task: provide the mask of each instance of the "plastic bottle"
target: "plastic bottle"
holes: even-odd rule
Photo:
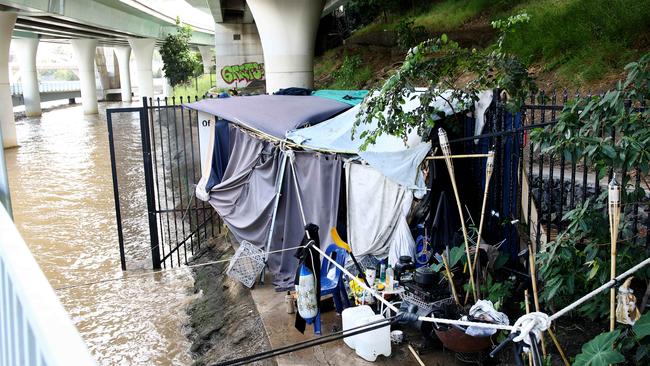
[[[385,283],[386,279],[386,265],[383,261],[380,266],[380,282]]]
[[[394,288],[394,272],[393,267],[389,266],[386,270],[386,279],[385,283],[386,287],[386,291],[392,291]]]

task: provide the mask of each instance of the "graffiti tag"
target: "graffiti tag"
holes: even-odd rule
[[[221,71],[221,75],[224,81],[228,84],[230,84],[236,81],[239,82],[245,81],[250,82],[254,80],[264,80],[264,64],[255,62],[250,62],[239,65],[231,65],[223,67]]]

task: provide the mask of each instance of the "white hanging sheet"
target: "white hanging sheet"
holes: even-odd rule
[[[408,227],[406,217],[410,209],[413,193],[409,190],[388,179],[382,173],[370,166],[348,162],[345,164],[347,195],[347,229],[348,239],[353,252],[357,256],[372,255],[381,259],[389,257],[389,264],[395,264],[400,255],[413,255],[415,244]]]

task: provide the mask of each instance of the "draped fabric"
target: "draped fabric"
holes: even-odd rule
[[[348,223],[347,228],[348,240],[353,252],[357,256],[373,255],[379,258],[389,257],[389,264],[395,264],[400,255],[409,255],[414,257],[415,244],[409,229],[406,217],[410,209],[412,198],[412,192],[388,179],[378,171],[372,167],[354,163],[346,163],[346,178],[348,213]]]
[[[222,181],[212,189],[209,201],[228,226],[238,242],[246,240],[261,248],[266,248],[268,237],[270,231],[276,194],[276,181],[281,168],[283,152],[269,143],[258,139],[235,127],[231,127],[230,139],[232,148],[229,162]],[[297,198],[298,191],[302,199],[307,221],[324,229],[320,236],[324,239],[323,247],[330,243],[329,228],[336,226],[341,173],[341,160],[329,155],[295,152],[295,164],[300,190],[296,189],[288,161],[284,173],[278,210],[270,246],[270,252],[299,245],[304,234],[304,227]],[[280,253],[270,254],[268,262],[269,269],[275,276],[274,284],[280,288],[291,287],[298,261],[294,256],[295,251],[286,251]]]
[[[229,136],[230,134],[228,121],[220,119],[216,121],[214,144],[212,154],[213,154],[211,162],[211,169],[205,189],[204,187],[205,192],[209,192],[213,187],[222,181],[229,160],[230,150],[230,140]]]
[[[330,228],[336,227],[342,164],[340,159],[332,155],[304,152],[295,152],[295,164],[300,196],[302,200],[307,222],[315,224],[320,228],[321,249],[325,250],[327,246],[333,242],[330,235]],[[291,166],[287,166],[283,180],[282,190],[271,247],[271,251],[287,247],[298,246],[304,234],[303,224],[298,199],[298,192],[292,176]],[[271,268],[277,268],[274,284],[281,288],[290,287],[293,282],[293,277],[296,267],[296,262],[292,252],[284,252],[269,258],[269,264]]]

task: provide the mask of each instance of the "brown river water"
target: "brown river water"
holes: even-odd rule
[[[124,114],[118,117],[120,129],[116,145],[120,182],[120,194],[130,202],[123,206],[125,232],[129,237],[142,239],[125,242],[128,271],[122,273],[120,266],[106,121],[105,108],[127,106],[119,103],[109,104],[101,103],[99,115],[85,116],[80,105],[60,108],[45,112],[41,118],[25,118],[17,122],[17,131],[20,148],[5,150],[15,219],[17,226],[52,286],[56,288],[143,273],[151,267],[148,249],[146,216],[128,212],[145,206],[144,187],[141,178],[142,167],[137,115]],[[188,269],[171,273],[161,273],[86,286],[56,290],[57,294],[100,365],[184,365],[192,363],[186,332],[187,317],[185,310],[192,297],[189,291],[193,281]]]

